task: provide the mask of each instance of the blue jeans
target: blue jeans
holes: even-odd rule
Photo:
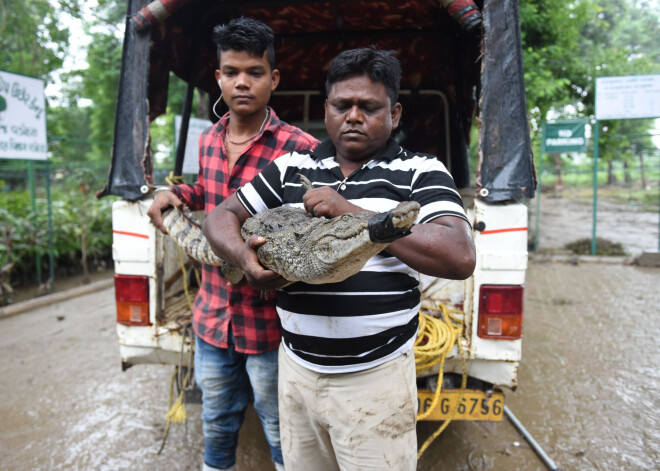
[[[278,405],[278,349],[266,353],[250,355],[239,353],[235,351],[232,331],[230,331],[228,349],[218,348],[196,337],[194,370],[196,383],[202,392],[202,416],[205,445],[204,461],[209,466],[222,469],[228,468],[235,464],[239,430],[243,422],[246,408],[252,391],[254,398],[253,406],[261,420],[273,460],[278,463],[283,463],[280,440]]]

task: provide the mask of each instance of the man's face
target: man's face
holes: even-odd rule
[[[272,92],[277,86],[279,82],[279,70],[271,71],[266,51],[262,57],[255,57],[244,51],[229,50],[220,53],[220,68],[215,72],[216,80],[222,81],[222,92],[223,98],[232,112],[245,116],[261,111],[267,105]]]
[[[362,75],[348,78],[333,85],[330,90],[325,106],[325,123],[328,134],[335,146],[338,158],[356,162],[368,161],[384,147],[393,129],[398,127],[402,109],[399,103],[392,106],[383,83],[373,81],[366,75]]]

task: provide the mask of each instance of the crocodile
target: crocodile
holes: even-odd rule
[[[291,282],[301,281],[312,284],[333,283],[341,281],[360,271],[369,259],[386,248],[389,243],[408,234],[418,215],[419,203],[405,200],[390,211],[379,213],[357,212],[344,214],[335,218],[315,217],[309,214],[302,208],[285,206],[267,210],[246,220],[240,230],[244,241],[254,234],[265,237],[267,241],[256,250],[261,265],[276,272]],[[164,224],[170,235],[192,258],[208,264],[220,266],[224,276],[232,283],[239,283],[243,273],[216,255],[201,230],[201,226],[189,210],[174,208],[164,213]]]
[[[221,271],[230,283],[237,284],[243,277],[243,272],[237,267],[217,256],[212,250],[208,241],[202,231],[201,223],[196,218],[188,208],[184,206],[183,208],[170,207],[163,212],[163,224],[167,231],[169,236],[175,241],[178,246],[182,248],[189,257],[203,263],[220,267]]]

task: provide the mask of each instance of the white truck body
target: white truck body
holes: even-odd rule
[[[149,363],[178,365],[181,360],[184,366],[188,366],[188,355],[181,355],[183,338],[181,326],[191,319],[191,313],[185,294],[178,249],[173,240],[156,229],[147,215],[152,198],[133,202],[122,200],[113,203],[113,256],[116,275],[140,275],[148,277],[149,295],[149,325],[143,326],[117,324],[117,331],[122,364],[124,368],[137,364]],[[186,337],[185,353],[191,349],[190,337]],[[185,252],[182,256],[185,264],[191,265]]]
[[[516,388],[518,364],[521,358],[521,340],[492,340],[480,338],[474,325],[479,309],[479,290],[482,284],[507,285],[523,285],[527,266],[527,207],[521,203],[494,205],[475,199],[467,209],[468,216],[473,225],[480,221],[485,223],[485,231],[474,231],[477,259],[476,269],[472,277],[464,281],[445,280],[422,276],[423,298],[441,302],[449,308],[463,311],[466,335],[461,339],[468,355],[468,375],[494,385]],[[113,204],[113,253],[116,275],[146,275],[149,280],[149,326],[132,326],[116,324],[122,363],[126,367],[134,364],[153,363],[177,365],[182,360],[186,367],[191,338],[187,337],[182,356],[182,324],[190,320],[190,312],[184,291],[179,252],[173,241],[155,228],[145,213],[153,200],[147,199],[136,202],[118,201]],[[462,369],[458,348],[454,347],[445,364],[445,371],[460,374]],[[183,254],[184,263],[190,267],[190,260]],[[438,373],[432,370],[428,374]]]
[[[420,276],[423,301],[442,304],[463,321],[463,332],[444,362],[442,391],[453,392],[460,386],[464,366],[473,409],[479,400],[484,414],[465,414],[459,418],[471,420],[501,420],[503,399],[497,387],[515,389],[521,356],[523,299],[528,243],[526,198],[532,198],[537,187],[527,121],[517,0],[444,0],[436,3],[425,0],[382,1],[376,10],[370,1],[337,2],[331,10],[324,2],[281,0],[265,2],[189,0],[167,1],[168,15],[151,17],[149,0],[129,0],[120,82],[112,163],[108,183],[100,195],[116,195],[123,198],[113,204],[114,257],[119,345],[123,367],[147,363],[189,366],[192,343],[190,332],[192,289],[186,290],[193,262],[180,252],[171,240],[154,228],[147,215],[154,190],[150,122],[166,110],[169,80],[174,73],[187,83],[174,172],[180,176],[195,88],[206,93],[211,104],[220,93],[212,75],[216,67],[215,47],[205,38],[191,48],[191,39],[234,16],[252,16],[270,23],[276,35],[276,63],[283,80],[270,102],[280,118],[322,138],[325,72],[338,48],[364,47],[365,38],[395,51],[404,68],[399,99],[403,106],[402,121],[394,136],[406,149],[438,155],[452,174],[462,195],[474,232],[477,260],[474,275],[462,282]],[[468,151],[473,123],[479,127],[476,172],[470,176]],[[439,377],[438,365],[418,374],[418,386],[428,391],[437,390],[432,380]],[[424,408],[431,402],[428,395],[419,399]]]

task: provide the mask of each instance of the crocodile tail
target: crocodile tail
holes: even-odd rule
[[[243,277],[242,271],[216,255],[212,250],[208,241],[201,230],[201,224],[197,221],[192,212],[186,209],[173,208],[166,210],[163,214],[163,223],[170,236],[186,253],[190,257],[203,263],[220,267],[221,271],[231,284],[237,284]]]

